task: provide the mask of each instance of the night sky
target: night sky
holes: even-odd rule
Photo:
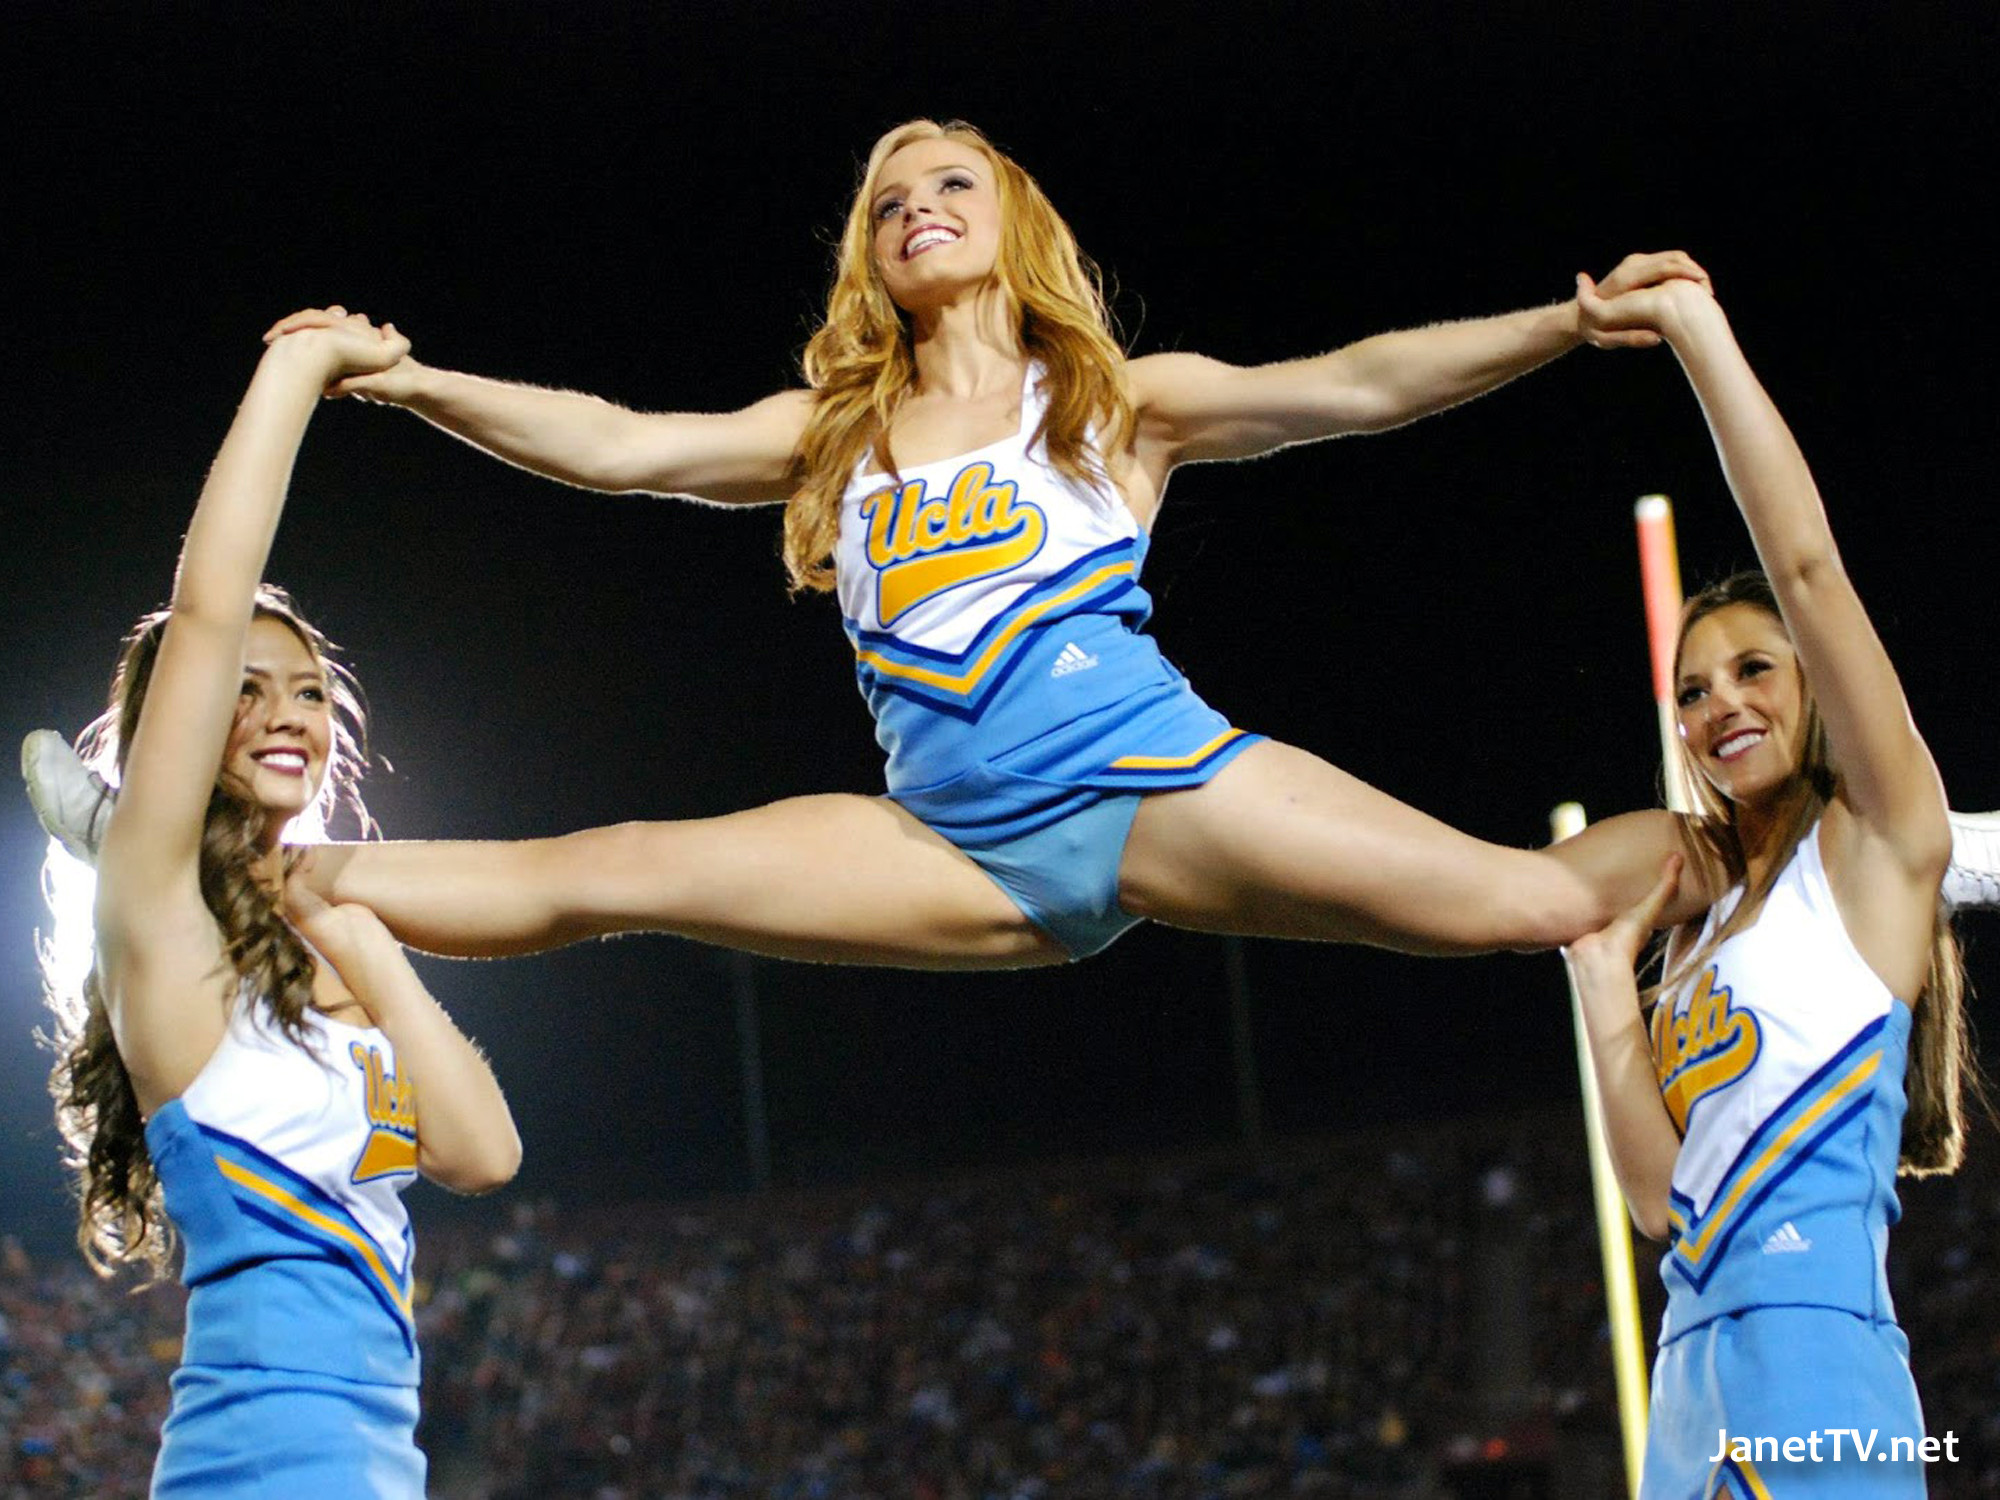
[[[95,713],[121,630],[166,595],[181,528],[270,320],[333,299],[399,323],[430,363],[594,392],[643,408],[728,409],[793,382],[859,158],[881,129],[913,115],[972,119],[1037,175],[1107,273],[1128,343],[1251,362],[1309,353],[1391,327],[1553,301],[1630,250],[1680,246],[1698,255],[1818,473],[1839,538],[1959,807],[2000,807],[1991,312],[2000,35],[1990,4],[1878,7],[1355,5],[1143,7],[578,4],[397,7],[33,7],[11,15],[6,263],[12,353],[0,415],[0,740]],[[1234,721],[1307,747],[1432,813],[1505,843],[1542,842],[1551,805],[1575,797],[1598,815],[1653,802],[1657,759],[1630,515],[1640,493],[1673,495],[1691,583],[1751,560],[1693,401],[1669,354],[1580,352],[1474,405],[1403,430],[1177,477],[1148,564],[1162,647]],[[402,413],[341,402],[315,418],[270,570],[349,651],[373,709],[372,810],[393,836],[525,836],[629,818],[703,816],[810,790],[880,791],[880,763],[832,603],[786,598],[776,512],[574,493],[487,460]],[[1223,1141],[1235,1128],[1222,943],[1146,928],[1067,970],[966,978],[757,963],[775,1179],[797,1183],[1054,1154]],[[714,950],[648,936],[497,965],[425,963],[432,985],[491,1053],[527,1139],[520,1192],[596,1198],[704,1192],[746,1184],[731,965]],[[1257,941],[1244,946],[1267,1123],[1286,1133],[1570,1099],[1575,1077],[1560,964],[1550,956],[1443,962]],[[23,797],[0,794],[0,1232],[67,1235],[35,1027],[39,838]],[[1972,921],[1975,981],[2000,996],[1989,917]]]

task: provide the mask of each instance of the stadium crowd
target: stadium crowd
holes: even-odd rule
[[[552,1206],[493,1201],[485,1227],[453,1223],[423,1237],[424,1429],[437,1500],[684,1500],[757,1495],[783,1500],[1000,1500],[1315,1496],[1410,1500],[1463,1493],[1608,1494],[1617,1481],[1616,1418],[1580,1125],[1558,1117],[1302,1143],[1260,1152],[1044,1165],[973,1177],[564,1214]],[[0,1258],[0,1497],[143,1495],[176,1349],[182,1296],[170,1286],[135,1295],[94,1280],[74,1257],[32,1259],[12,1244]],[[1976,1167],[1958,1181],[1920,1184],[1891,1258],[1932,1433],[1957,1432],[1961,1464],[1932,1471],[1934,1496],[2000,1495],[1999,1175]],[[1513,1461],[1547,1477],[1517,1491],[1478,1483]],[[1641,1283],[1657,1320],[1653,1254],[1640,1245]]]

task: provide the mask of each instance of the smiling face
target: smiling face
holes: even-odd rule
[[[222,764],[223,775],[250,799],[274,815],[276,830],[310,806],[326,773],[333,734],[331,694],[325,666],[294,630],[274,616],[258,615],[252,622],[246,646],[241,693]]]
[[[1766,609],[1750,603],[1731,603],[1701,617],[1687,629],[1680,648],[1676,684],[1678,729],[1690,759],[1703,776],[1722,796],[1738,804],[1761,803],[1784,791],[1801,769],[1809,708],[1805,686],[1794,649],[1781,621]]]
[[[883,163],[870,186],[867,202],[873,226],[873,255],[884,285],[898,306],[912,312],[941,301],[946,295],[984,284],[993,276],[998,260],[1004,222],[995,165],[979,147],[952,138],[919,139],[894,151]]]

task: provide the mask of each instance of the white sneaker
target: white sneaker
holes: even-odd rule
[[[22,742],[21,764],[28,795],[43,829],[77,859],[94,865],[117,793],[85,763],[66,739],[53,730],[34,730]]]
[[[1942,885],[1942,896],[1951,909],[2000,908],[2000,812],[1973,814],[1952,811],[1949,815],[1953,836],[1952,859]]]

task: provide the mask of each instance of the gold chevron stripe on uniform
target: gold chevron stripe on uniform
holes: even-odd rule
[[[1710,1210],[1699,1234],[1691,1241],[1683,1240],[1677,1251],[1690,1261],[1699,1261],[1721,1225],[1727,1222],[1736,1207],[1765,1172],[1810,1128],[1871,1078],[1881,1063],[1882,1053],[1879,1049],[1867,1054],[1851,1071],[1823,1093],[1819,1099],[1774,1140],[1760,1157],[1738,1177],[1726,1200]]]
[[[404,1318],[414,1320],[410,1300],[386,1265],[372,1240],[308,1205],[288,1190],[219,1155],[214,1160],[225,1177],[289,1213],[303,1222],[334,1236],[357,1250]]]
[[[1108,579],[1135,574],[1136,565],[1129,560],[1100,568],[1070,588],[1019,613],[968,669],[956,674],[929,667],[897,663],[870,649],[857,652],[859,660],[885,675],[964,695],[982,678],[1009,644],[1043,615],[1090,592]]]

